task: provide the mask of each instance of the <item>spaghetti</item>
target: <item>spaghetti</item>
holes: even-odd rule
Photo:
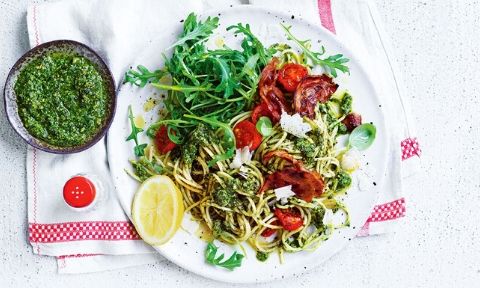
[[[286,26],[287,33],[303,50],[299,53],[286,44],[277,44],[267,49],[251,34],[249,26],[239,24],[231,28],[247,36],[242,43],[243,52],[225,47],[223,51],[199,48],[209,36],[193,41],[185,29],[181,37],[189,38],[175,47],[174,55],[166,62],[167,70],[174,80],[172,85],[156,84],[158,88],[169,90],[166,102],[166,116],[152,125],[147,132],[155,140],[155,145],[148,145],[144,156],[131,161],[134,172],[127,171],[132,177],[141,182],[153,175],[162,174],[174,179],[183,196],[184,205],[193,219],[211,230],[216,239],[229,244],[239,244],[246,242],[257,251],[257,258],[262,261],[272,252],[278,252],[282,261],[284,253],[315,249],[330,237],[334,230],[351,225],[348,210],[340,199],[351,184],[349,172],[342,168],[339,161],[345,151],[336,147],[340,135],[348,133],[362,121],[357,114],[351,112],[351,95],[337,92],[337,86],[329,75],[312,75],[312,69],[323,53],[311,53],[308,42],[295,39]],[[302,122],[310,128],[303,136],[287,132],[281,121],[284,113],[302,116]],[[255,124],[262,117],[266,117],[274,123],[268,136],[262,136],[255,130],[240,130]],[[349,60],[339,54],[324,59],[322,63],[338,62],[324,70],[336,75],[335,69],[349,71],[343,64]],[[244,148],[251,153],[251,160],[233,166],[234,144],[237,142],[237,154]],[[228,73],[234,75],[235,63],[239,63],[238,85],[228,82]],[[147,81],[131,71],[127,79],[136,85]],[[279,197],[277,189],[288,187],[293,194],[288,197]],[[334,214],[343,219],[336,224],[326,219],[326,215]],[[164,72],[147,74],[158,82]],[[180,65],[172,65],[179,59],[183,59]],[[197,81],[206,78],[203,87]],[[195,27],[191,23],[184,27]],[[212,89],[211,83],[218,86]],[[207,59],[213,59],[209,65]],[[197,72],[197,78],[191,78]],[[245,142],[245,147],[238,146]]]

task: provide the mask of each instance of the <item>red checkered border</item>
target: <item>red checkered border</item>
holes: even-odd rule
[[[405,198],[401,198],[394,201],[379,205],[375,206],[373,211],[367,221],[368,222],[379,222],[391,220],[406,216],[405,215],[406,210],[405,205]]]
[[[402,160],[405,160],[414,156],[416,156],[420,157],[422,151],[421,151],[417,138],[407,138],[402,141],[401,142]]]
[[[116,222],[100,221],[93,221],[91,222],[75,222],[48,224],[29,223],[29,239],[31,243],[50,243],[76,241],[91,240],[103,240],[107,241],[130,240],[141,240],[132,223],[123,221]]]

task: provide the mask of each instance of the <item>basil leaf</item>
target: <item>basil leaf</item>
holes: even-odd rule
[[[373,124],[367,123],[359,126],[355,128],[352,132],[349,137],[349,146],[353,147],[361,151],[366,149],[369,148],[375,139],[376,135],[376,128]]]
[[[256,128],[259,133],[263,135],[262,136],[266,137],[272,134],[273,131],[272,124],[271,120],[267,117],[266,116],[262,116],[262,118],[261,116],[257,122],[256,127]]]

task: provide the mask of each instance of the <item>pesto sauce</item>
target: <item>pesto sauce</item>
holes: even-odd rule
[[[50,52],[27,64],[20,72],[14,87],[17,99],[19,115],[25,127],[31,135],[52,145],[59,147],[70,147],[82,145],[92,139],[103,126],[109,112],[109,98],[106,86],[96,65],[86,58],[72,52]]]

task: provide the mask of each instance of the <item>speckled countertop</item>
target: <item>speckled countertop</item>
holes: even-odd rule
[[[423,149],[423,172],[407,180],[404,186],[407,203],[407,215],[394,232],[387,235],[357,239],[344,250],[322,266],[301,276],[258,286],[263,287],[474,287],[480,286],[480,225],[476,222],[480,217],[480,181],[476,166],[480,161],[480,123],[477,119],[480,106],[480,2],[471,0],[433,0],[427,1],[405,0],[376,0],[387,31],[391,36],[400,69],[406,81],[407,92]],[[136,267],[115,271],[82,275],[57,275],[55,259],[33,255],[26,238],[26,222],[25,143],[13,132],[3,115],[0,119],[0,182],[3,188],[0,194],[0,287],[46,287],[47,283],[55,287],[93,287],[102,283],[104,287],[223,287],[227,285],[199,277],[169,263]],[[0,83],[4,82],[7,72],[16,59],[28,49],[25,15],[28,0],[0,0]]]

